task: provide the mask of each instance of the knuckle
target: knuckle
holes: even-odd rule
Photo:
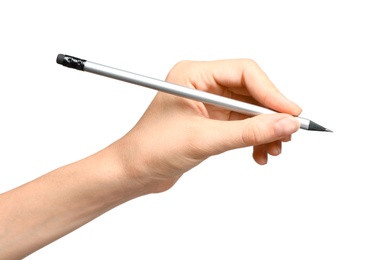
[[[258,145],[262,143],[263,137],[262,139],[263,133],[257,124],[252,124],[248,123],[247,127],[245,127],[242,133],[242,140],[245,145],[248,146]]]
[[[254,68],[258,68],[259,67],[258,63],[255,60],[247,58],[245,59],[243,59],[242,62],[244,63],[244,67],[252,69]]]

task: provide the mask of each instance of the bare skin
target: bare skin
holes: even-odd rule
[[[132,199],[148,194],[166,191],[173,186],[183,174],[209,157],[233,149],[253,146],[253,159],[260,165],[266,164],[268,155],[276,156],[281,153],[282,142],[290,141],[291,135],[299,129],[299,122],[292,115],[299,115],[301,111],[300,107],[283,96],[254,61],[246,59],[202,62],[184,61],[176,64],[167,75],[167,81],[236,99],[265,106],[280,112],[272,115],[262,115],[251,118],[212,106],[163,93],[158,93],[144,114],[133,128],[121,138],[102,150],[81,160],[54,170],[32,181],[0,195],[0,259],[21,259],[87,223],[106,212]]]

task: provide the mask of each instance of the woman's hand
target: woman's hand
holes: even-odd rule
[[[275,156],[280,154],[282,143],[291,139],[291,134],[299,130],[299,122],[292,115],[298,115],[301,111],[300,107],[283,96],[254,61],[247,59],[225,60],[204,62],[190,61],[184,61],[175,65],[168,74],[166,81],[235,99],[263,106],[281,112],[270,115],[261,115],[250,118],[244,115],[217,107],[164,93],[158,93],[136,126],[123,138],[117,142],[123,146],[123,155],[131,169],[126,171],[144,185],[151,188],[151,192],[160,192],[168,189],[180,178],[182,174],[209,157],[233,149],[249,146],[253,146],[253,158],[257,163],[262,165],[267,163],[268,154]]]

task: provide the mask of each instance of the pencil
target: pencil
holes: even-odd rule
[[[277,113],[276,111],[266,108],[243,102],[206,92],[156,79],[123,70],[118,69],[92,62],[68,55],[60,54],[57,57],[56,62],[66,67],[88,72],[126,82],[163,92],[213,105],[232,111],[251,116],[255,116],[261,114],[268,114]],[[332,132],[332,131],[308,119],[300,117],[295,117],[299,120],[301,129],[316,131]]]

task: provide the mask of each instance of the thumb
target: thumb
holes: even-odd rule
[[[274,142],[272,141],[280,140],[291,135],[298,130],[300,125],[298,120],[291,115],[279,113],[274,114],[260,115],[254,117],[236,121],[225,121],[211,120],[206,129],[209,131],[208,138],[206,139],[207,143],[207,148],[211,154],[218,154],[233,149],[259,145]]]

